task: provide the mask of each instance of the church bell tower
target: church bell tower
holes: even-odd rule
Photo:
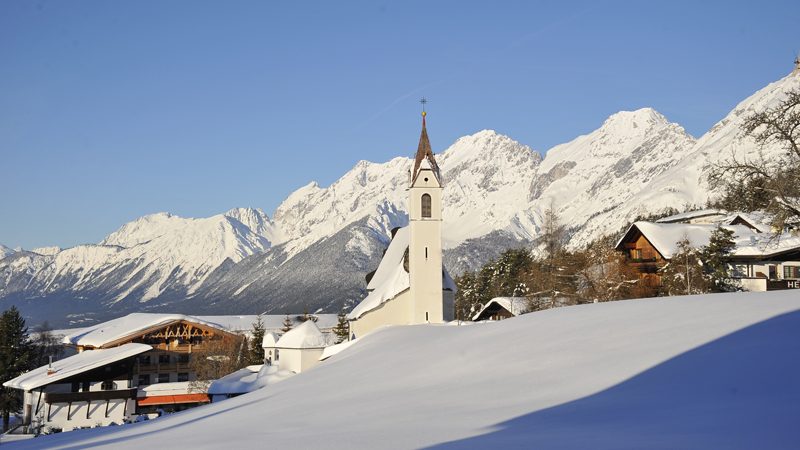
[[[412,323],[440,323],[446,320],[452,320],[452,310],[448,315],[443,304],[442,224],[441,203],[442,182],[439,168],[435,161],[425,126],[424,97],[423,101],[423,120],[421,136],[413,167],[409,172],[409,262],[411,313]]]

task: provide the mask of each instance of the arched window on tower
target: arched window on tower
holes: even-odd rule
[[[421,201],[421,214],[423,218],[431,218],[431,198],[429,194],[423,194]]]

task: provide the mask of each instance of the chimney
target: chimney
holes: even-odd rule
[[[57,372],[52,368],[52,363],[53,357],[51,356],[53,355],[49,356],[49,362],[48,366],[47,375],[51,375]]]

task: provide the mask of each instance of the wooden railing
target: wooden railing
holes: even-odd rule
[[[168,363],[146,364],[135,364],[134,369],[134,373],[163,373],[183,371],[189,370],[189,362],[180,362],[178,363]]]
[[[45,403],[62,403],[86,401],[103,401],[117,399],[137,399],[137,388],[132,389],[114,390],[98,391],[63,393],[45,393]]]

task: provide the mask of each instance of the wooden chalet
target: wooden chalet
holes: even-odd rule
[[[80,353],[87,350],[113,348],[131,344],[148,344],[152,349],[137,356],[132,368],[131,386],[138,389],[136,414],[154,413],[160,409],[169,412],[188,408],[211,402],[206,394],[188,393],[188,382],[196,380],[196,374],[189,368],[192,354],[204,348],[204,344],[214,338],[240,338],[236,334],[218,325],[189,316],[173,315],[142,314],[132,318],[128,327],[123,326],[129,316],[119,319],[122,326],[118,327],[111,320],[112,327],[103,327],[75,341],[75,346]],[[98,335],[112,330],[120,333],[110,339],[98,339]],[[167,382],[172,386],[164,386]]]
[[[764,233],[766,226],[748,217],[735,216],[725,228],[734,232],[734,245],[728,269],[729,274],[744,290],[757,291],[800,288],[800,236],[786,236],[776,241]],[[661,282],[660,270],[678,251],[677,242],[688,237],[691,245],[698,248],[708,244],[712,233],[717,225],[705,224],[636,222],[628,230],[616,246],[616,250],[624,254],[629,264],[639,272],[641,278],[648,286],[659,286]]]
[[[655,287],[661,285],[661,276],[659,272],[660,268],[666,264],[667,260],[648,239],[636,224],[630,228],[617,245],[616,250],[622,252],[625,256],[628,264],[637,270],[641,280],[646,286]]]
[[[486,321],[484,320],[497,321],[507,319],[521,314],[527,311],[528,298],[523,297],[500,297],[489,300],[472,318],[473,321]]]

